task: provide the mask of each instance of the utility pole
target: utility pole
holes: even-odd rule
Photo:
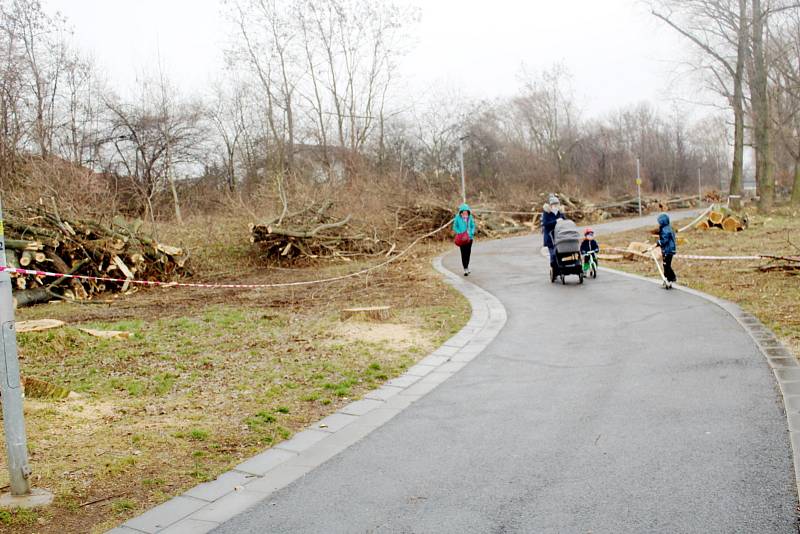
[[[641,159],[637,158],[636,163],[636,173],[637,175],[636,180],[638,200],[638,208],[639,216],[642,217],[641,190],[641,182],[642,184],[640,173],[640,160]]]
[[[460,163],[461,179],[462,201],[464,203],[466,203],[466,194],[465,177],[464,160],[463,141],[469,137],[469,135],[466,135],[459,137],[459,147]]]
[[[11,508],[29,508],[51,504],[53,495],[43,490],[31,491],[30,480],[31,469],[28,463],[28,452],[23,409],[23,391],[20,375],[15,326],[14,310],[10,274],[4,270],[0,270],[0,333],[2,345],[2,361],[0,361],[0,394],[2,398],[2,408],[10,484],[10,492],[0,495],[0,507]],[[2,199],[0,199],[0,266],[7,267],[5,251],[5,242],[2,212]]]
[[[699,167],[698,167],[697,171],[698,185],[698,201],[702,201],[702,192],[701,175],[701,171]]]

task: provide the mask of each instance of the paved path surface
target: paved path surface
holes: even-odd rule
[[[782,401],[765,358],[733,318],[711,303],[680,291],[665,292],[653,284],[605,272],[579,287],[574,276],[566,287],[548,282],[546,260],[538,254],[539,240],[530,236],[476,245],[470,280],[497,296],[507,308],[508,323],[486,350],[453,377],[368,436],[318,468],[217,529],[217,533],[308,532],[550,532],[557,533],[686,532],[797,532],[795,479]],[[629,228],[641,222],[619,222],[598,227],[601,234]],[[450,254],[444,265],[459,270],[457,258]]]

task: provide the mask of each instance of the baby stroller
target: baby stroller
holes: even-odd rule
[[[584,276],[580,247],[581,235],[574,222],[570,220],[559,220],[552,235],[555,249],[555,266],[551,266],[551,283],[555,282],[557,278],[561,279],[562,284],[566,284],[565,276],[570,275],[575,275],[579,277],[579,284],[583,284]]]

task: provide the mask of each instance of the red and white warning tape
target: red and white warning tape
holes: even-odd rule
[[[723,261],[757,261],[765,259],[772,259],[768,256],[759,255],[739,256],[730,256],[700,255],[677,254],[676,253],[675,258],[694,260]],[[624,248],[610,247],[603,247],[602,250],[607,251],[613,251],[626,253],[649,258],[650,256],[641,252],[633,251]]]

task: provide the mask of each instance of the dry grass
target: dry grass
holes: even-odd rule
[[[467,302],[443,283],[429,261],[443,249],[441,244],[426,244],[402,261],[369,275],[329,285],[280,290],[150,290],[123,297],[110,306],[58,303],[19,311],[18,320],[46,317],[65,319],[70,325],[59,330],[18,335],[23,373],[68,387],[82,395],[78,400],[26,402],[26,415],[35,485],[56,492],[56,505],[40,512],[0,513],[0,531],[12,533],[100,532],[234,466],[242,460],[278,442],[403,371],[459,329],[470,315]],[[237,280],[256,283],[318,278],[357,270],[364,265],[345,263],[311,265],[301,269],[262,266],[246,241],[247,227],[235,221],[196,220],[181,228],[163,228],[161,240],[186,245],[197,252],[193,258],[198,280]],[[382,330],[338,321],[338,311],[343,307],[389,304],[396,310],[391,326]],[[132,331],[129,340],[100,340],[77,331],[76,325]],[[4,455],[0,455],[0,488],[8,483]]]
[[[800,272],[760,272],[757,267],[765,262],[717,262],[676,259],[673,264],[681,284],[733,301],[752,313],[768,326],[800,357]],[[679,254],[711,255],[752,255],[757,254],[796,255],[800,253],[800,212],[782,209],[769,216],[752,215],[750,227],[742,232],[730,233],[715,229],[704,231],[692,230],[680,235],[687,240],[679,249]],[[653,240],[646,229],[599,237],[600,243],[624,248],[629,242]],[[658,278],[653,260],[643,259],[631,262],[607,262],[606,266]],[[680,221],[675,227],[681,227]]]

